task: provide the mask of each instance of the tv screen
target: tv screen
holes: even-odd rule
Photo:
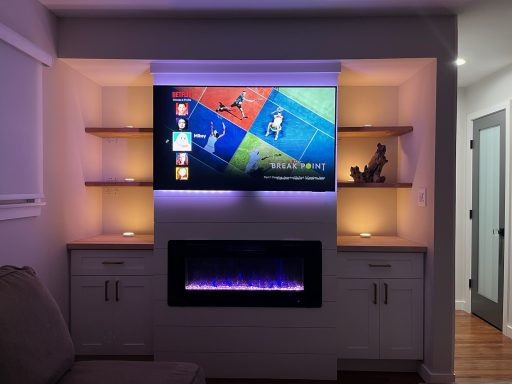
[[[154,190],[237,190],[260,191],[335,191],[336,99],[336,87],[218,87],[154,86]]]

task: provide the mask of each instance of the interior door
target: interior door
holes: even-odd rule
[[[473,197],[472,250],[472,270],[471,311],[500,330],[502,329],[503,297],[504,217],[504,188],[505,174],[504,170],[505,148],[505,110],[474,120],[473,171]]]

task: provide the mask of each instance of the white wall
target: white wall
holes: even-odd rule
[[[99,101],[99,89],[93,84],[65,66],[57,63],[51,68],[43,68],[41,63],[12,47],[1,42],[2,74],[9,77],[2,80],[0,111],[3,122],[0,129],[10,144],[8,149],[0,151],[0,162],[22,172],[24,163],[37,163],[36,173],[28,176],[30,182],[41,187],[45,194],[47,203],[39,217],[0,221],[0,264],[29,265],[34,268],[55,297],[67,319],[68,313],[68,264],[66,248],[67,241],[90,234],[100,228],[99,210],[93,209],[102,202],[92,193],[86,193],[83,183],[84,168],[94,168],[94,163],[87,167],[82,164],[85,140],[83,132],[84,123],[87,119],[100,120],[98,104],[84,102],[84,98]],[[0,22],[29,40],[37,47],[51,54],[55,52],[56,19],[36,0],[13,0],[0,2]],[[30,130],[28,138],[17,137],[16,129],[19,123]],[[25,158],[18,160],[15,153],[21,154]],[[9,101],[17,101],[14,106]],[[98,148],[93,154],[100,153]]]
[[[56,17],[52,14],[37,0],[4,0],[0,2],[0,22],[24,37],[49,54],[55,56],[56,52],[56,42],[57,28]]]
[[[449,261],[436,252],[434,225],[435,181],[435,169],[431,166],[435,163],[436,105],[436,63],[434,62],[423,68],[401,86],[399,90],[399,125],[413,125],[413,133],[401,136],[399,140],[399,179],[413,181],[412,189],[398,190],[397,231],[399,236],[428,246],[425,262],[425,318],[439,319],[443,313],[449,313],[453,322],[453,308],[446,308],[447,304],[443,298],[452,293],[453,277],[443,276],[441,271]],[[444,372],[453,365],[453,352],[434,340],[434,335],[439,336],[443,335],[447,341],[453,338],[453,329],[451,324],[425,320],[424,339],[425,350],[435,353],[425,355],[424,368],[428,370],[434,365]],[[426,188],[426,207],[420,207],[417,203],[418,188]]]
[[[88,138],[83,128],[89,124],[99,124],[101,117],[101,88],[63,63],[57,60],[52,67],[44,69],[42,75],[42,117],[43,135],[41,148],[43,167],[42,182],[47,204],[39,217],[4,221],[0,223],[0,264],[28,265],[34,268],[56,299],[65,317],[68,318],[68,303],[69,299],[67,242],[99,233],[101,229],[101,192],[85,188],[84,181],[86,176],[100,173],[101,148]],[[7,112],[15,116],[32,113],[31,110],[14,110]],[[13,162],[8,153],[0,153],[0,162]],[[15,146],[23,146],[24,142],[19,142]],[[32,89],[38,85],[31,84]]]
[[[509,66],[459,91],[463,96],[459,108],[458,135],[462,138],[466,138],[466,143],[461,143],[461,151],[467,155],[458,159],[458,172],[457,179],[460,184],[471,188],[470,172],[466,169],[471,165],[467,163],[471,157],[468,153],[467,142],[472,135],[468,128],[468,118],[490,113],[498,107],[509,106],[512,99],[512,66]],[[504,288],[508,293],[508,299],[504,304],[504,312],[505,322],[503,326],[505,334],[512,338],[512,281],[512,272],[510,260],[510,253],[507,253],[507,244],[510,244],[510,239],[512,234],[510,222],[505,222],[505,274]],[[469,247],[464,253],[461,246],[457,251],[456,256],[458,265],[465,265],[465,273],[457,271],[457,286],[461,286],[460,300],[470,301],[470,293],[466,283],[470,273],[471,255]],[[469,244],[468,237],[470,238],[470,226],[467,222],[467,211],[464,210],[457,214],[458,221],[466,223],[465,242],[461,232],[457,231],[461,244]],[[510,180],[510,158],[511,138],[510,131],[507,131],[507,160],[506,171],[508,170],[508,180]],[[507,211],[505,216],[510,218],[511,195],[510,187],[505,195]],[[460,194],[461,200],[460,205],[471,206],[470,194]],[[469,306],[467,303],[464,309],[469,310]],[[510,120],[507,125],[510,130]]]

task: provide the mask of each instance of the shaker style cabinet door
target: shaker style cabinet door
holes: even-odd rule
[[[359,359],[379,359],[379,280],[365,279],[338,279],[338,297],[340,300],[338,314],[339,318],[337,323],[339,327],[339,344],[340,348],[339,355],[342,358]]]
[[[422,359],[423,357],[423,280],[417,279],[382,279],[380,282],[380,291],[381,295],[380,304],[380,359]]]
[[[113,306],[111,305],[114,299],[114,292],[112,284],[112,278],[108,276],[73,276],[71,279],[71,302],[72,308],[71,313],[70,326],[76,354],[98,354],[111,353],[111,347],[113,340]]]

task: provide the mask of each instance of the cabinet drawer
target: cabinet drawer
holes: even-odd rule
[[[147,259],[152,256],[152,251],[148,250],[73,250],[71,253],[71,275],[149,275],[148,264]]]
[[[423,253],[400,253],[344,252],[338,252],[338,276],[342,278],[423,278]]]

